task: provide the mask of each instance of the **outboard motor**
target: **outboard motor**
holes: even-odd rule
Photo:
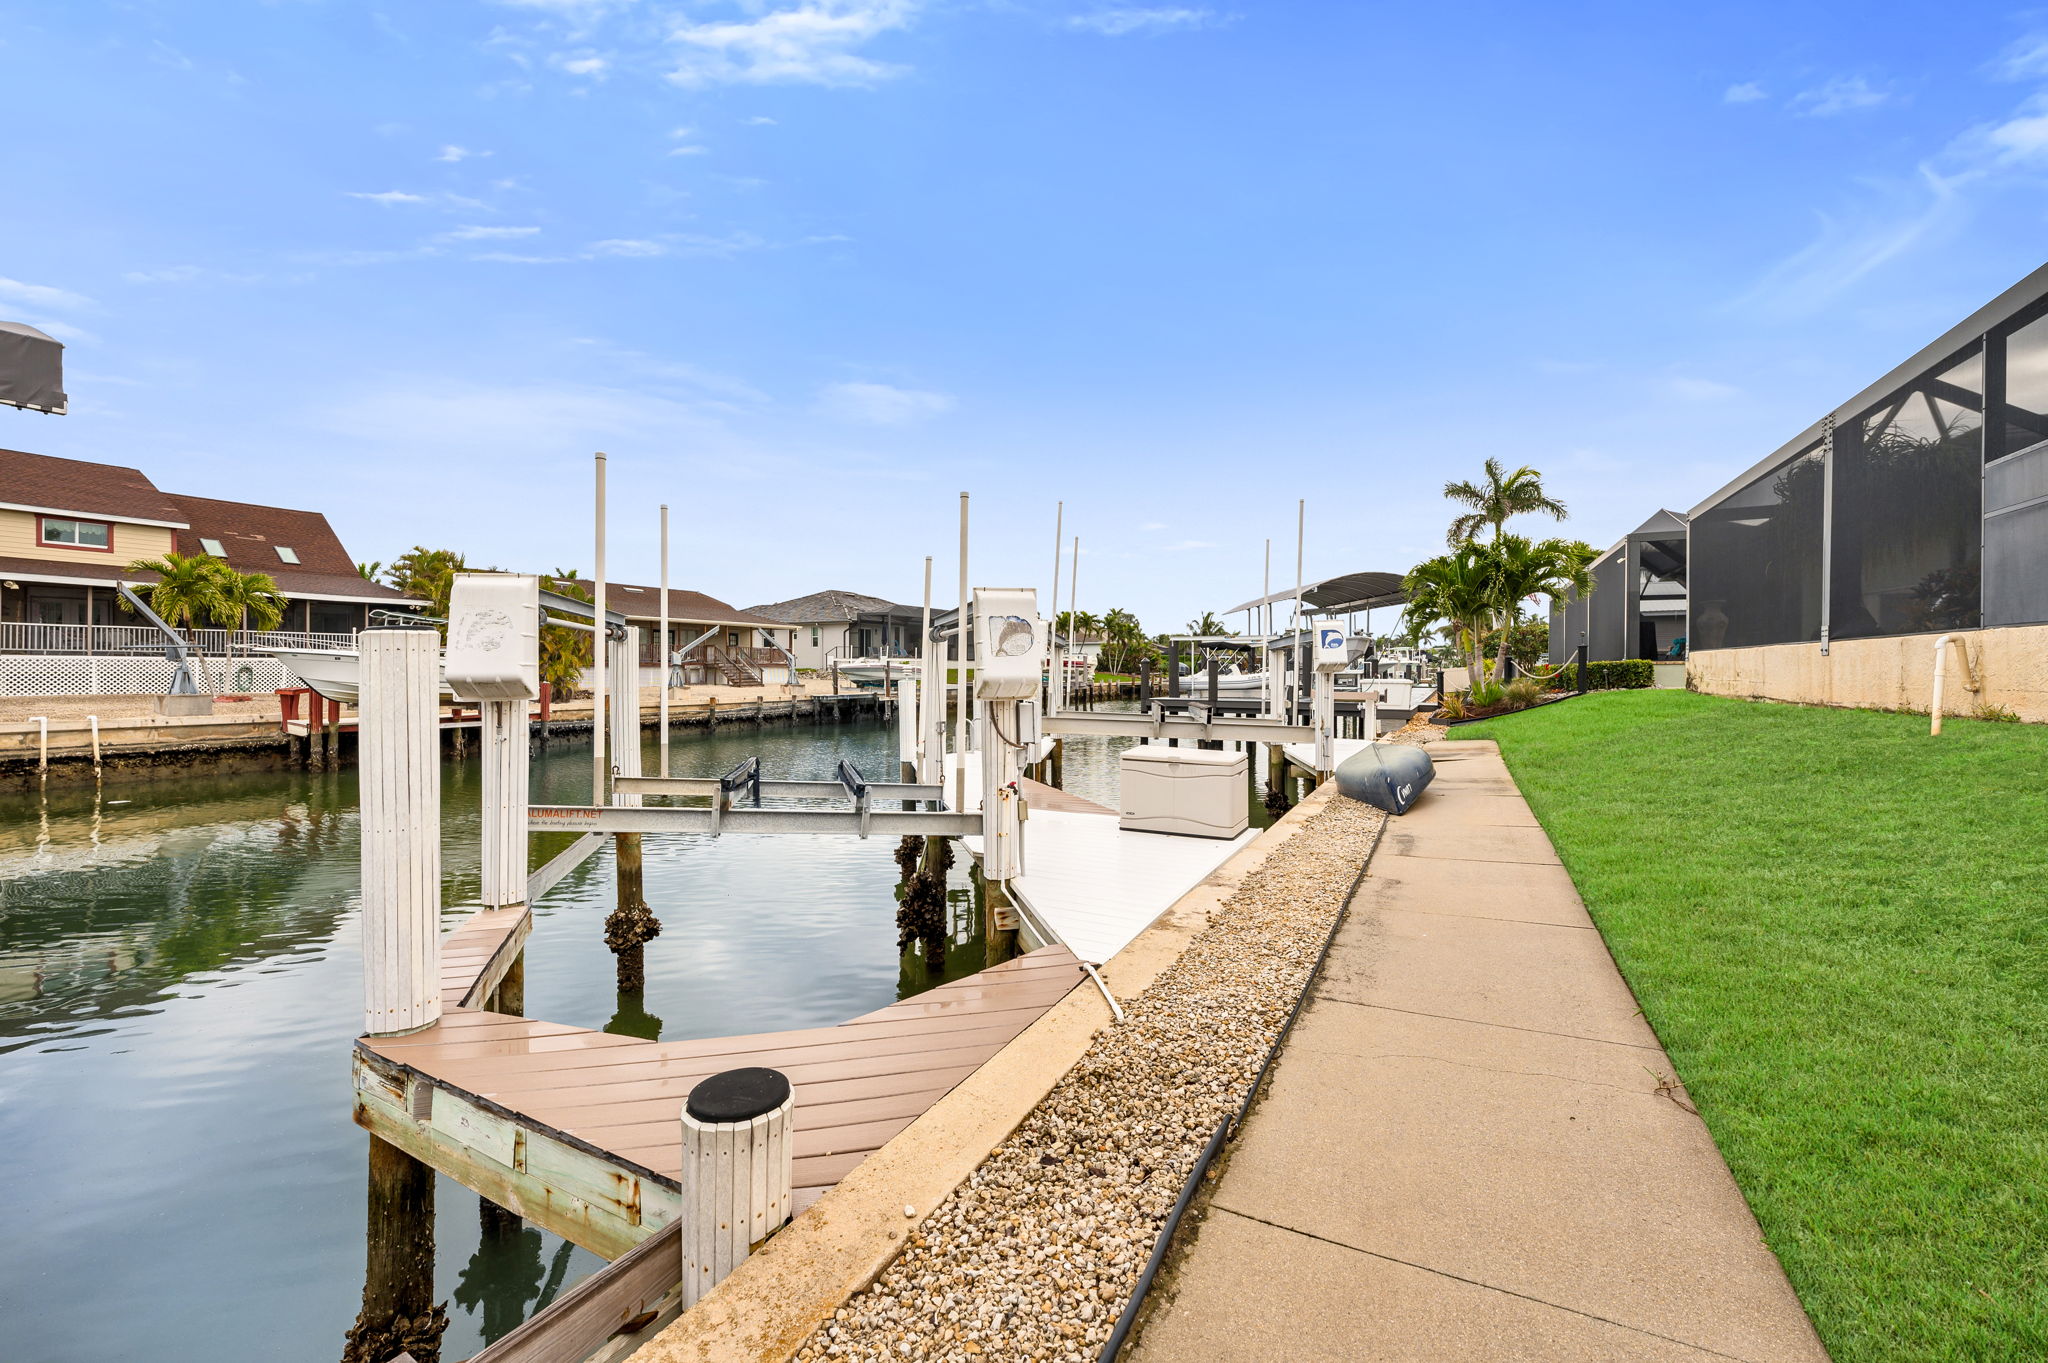
[[[1340,794],[1396,815],[1406,813],[1434,777],[1433,761],[1422,747],[1399,744],[1374,743],[1336,765],[1334,774]]]

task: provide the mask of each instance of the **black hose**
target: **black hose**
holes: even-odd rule
[[[1292,1010],[1269,1049],[1267,1055],[1237,1111],[1221,1120],[1188,1176],[1172,1210],[1161,1227],[1152,1252],[1132,1294],[1098,1356],[1097,1363],[1113,1363],[1126,1340],[1196,1190],[1225,1143],[1234,1138],[1308,1000],[1310,986],[1317,980],[1381,841],[1389,815],[1384,815],[1358,872],[1350,886]]]

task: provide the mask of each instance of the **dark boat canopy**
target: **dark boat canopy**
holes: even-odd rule
[[[1405,604],[1404,574],[1384,572],[1359,572],[1324,580],[1304,593],[1304,601],[1319,612],[1327,614],[1347,613]]]
[[[62,386],[62,343],[28,324],[0,321],[0,403],[51,414],[64,414],[67,409],[67,398]]]
[[[1383,572],[1357,572],[1303,584],[1300,590],[1304,603],[1318,614],[1336,614],[1405,604],[1407,599],[1403,586],[1404,574]],[[1224,614],[1234,614],[1268,604],[1292,601],[1297,592],[1289,588],[1233,607]]]

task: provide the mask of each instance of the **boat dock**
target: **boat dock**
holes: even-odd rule
[[[443,940],[441,984],[450,1005],[436,1024],[401,1036],[359,1038],[355,1052],[356,1121],[367,1130],[528,1220],[607,1258],[616,1258],[674,1220],[680,1195],[681,1151],[677,1115],[692,1086],[716,1072],[757,1065],[780,1069],[796,1087],[795,1204],[803,1209],[1012,1039],[1085,977],[1071,952],[1053,945],[834,1026],[676,1042],[655,1042],[527,1018],[486,1006],[516,960],[531,922],[529,909],[481,910]]]

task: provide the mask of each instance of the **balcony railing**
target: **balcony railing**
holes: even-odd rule
[[[0,622],[0,653],[161,656],[167,642],[160,631],[148,625],[94,625]],[[263,648],[351,649],[356,647],[354,633],[319,633],[280,631],[233,631],[222,629],[187,631],[185,637],[203,657],[241,656]]]

